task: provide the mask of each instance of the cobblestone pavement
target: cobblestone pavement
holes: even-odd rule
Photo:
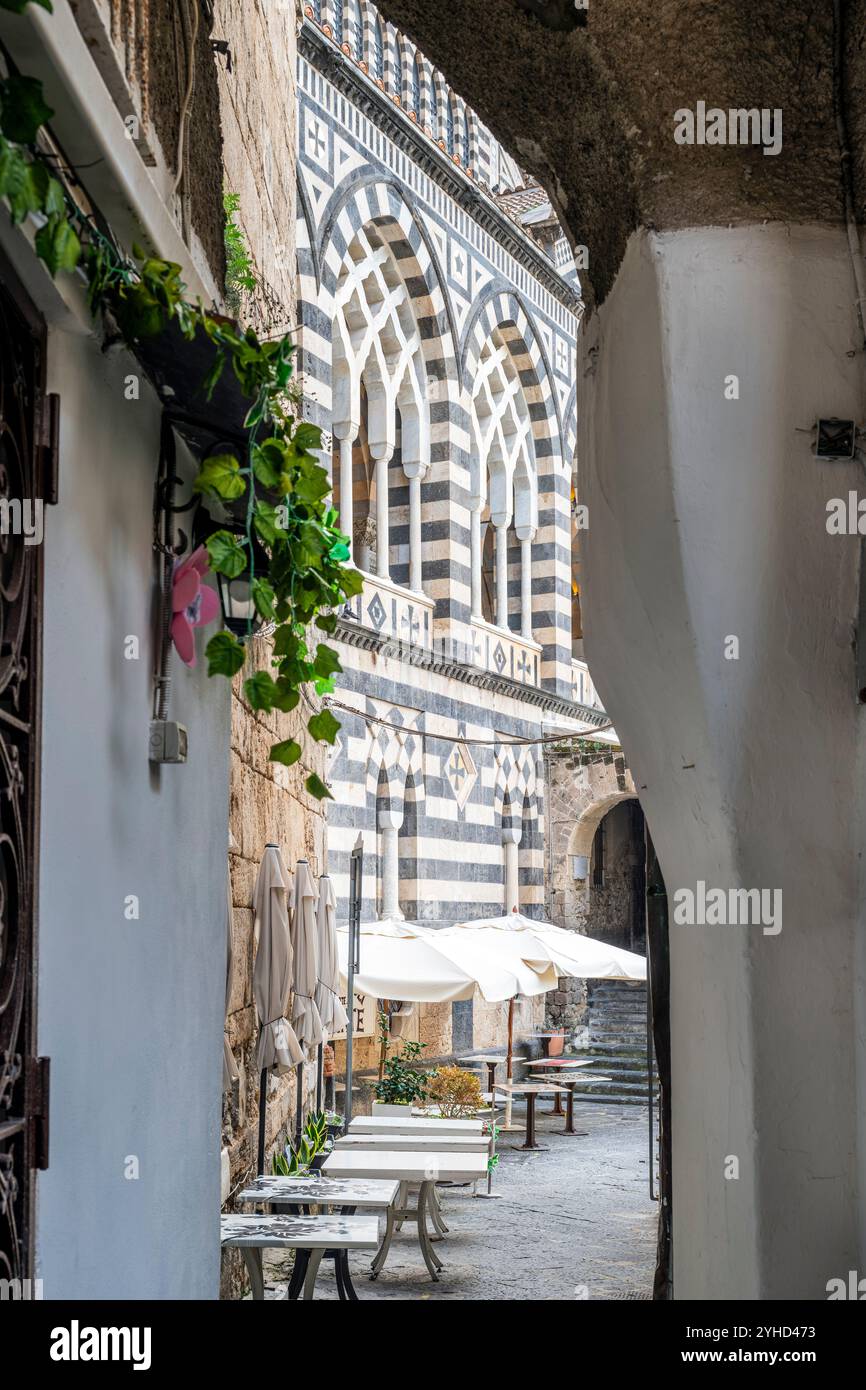
[[[396,1235],[384,1270],[376,1282],[369,1280],[369,1255],[350,1255],[354,1283],[360,1300],[403,1299],[498,1300],[649,1299],[651,1292],[656,1236],[657,1209],[648,1192],[647,1113],[644,1107],[576,1105],[575,1125],[586,1137],[562,1136],[562,1119],[550,1118],[548,1100],[539,1119],[539,1141],[549,1146],[544,1152],[518,1153],[512,1146],[522,1142],[522,1134],[500,1134],[501,1159],[493,1181],[500,1200],[474,1200],[469,1189],[440,1189],[441,1206],[450,1232],[435,1248],[444,1265],[438,1284],[430,1280],[419,1251],[414,1224]],[[283,1298],[290,1258],[267,1258],[267,1298]],[[337,1299],[332,1264],[322,1264],[315,1297]],[[515,1120],[522,1123],[523,1112],[515,1107]]]

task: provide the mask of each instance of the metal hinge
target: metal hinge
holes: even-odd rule
[[[56,505],[59,497],[59,450],[60,396],[54,392],[43,396],[40,414],[37,447],[38,476],[41,486],[41,499],[47,505]]]
[[[49,1116],[50,1094],[50,1059],[45,1057],[27,1059],[26,1070],[25,1102],[28,1124],[30,1128],[31,1152],[33,1156],[33,1167],[44,1171],[49,1165]]]

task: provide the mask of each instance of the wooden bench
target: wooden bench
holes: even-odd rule
[[[221,1246],[240,1248],[248,1271],[254,1300],[264,1300],[263,1249],[294,1249],[297,1253],[295,1267],[286,1295],[287,1299],[299,1297],[302,1285],[304,1300],[312,1300],[320,1263],[327,1252],[347,1252],[351,1250],[377,1250],[379,1245],[378,1220],[375,1216],[319,1216],[227,1214],[221,1217]]]

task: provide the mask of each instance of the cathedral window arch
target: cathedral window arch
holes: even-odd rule
[[[350,538],[356,563],[382,577],[421,593],[421,482],[430,460],[430,432],[427,375],[421,338],[409,292],[390,246],[379,228],[369,225],[358,230],[350,246],[336,285],[333,330],[333,433],[339,449],[339,467],[334,466],[335,494],[343,530]],[[408,564],[392,541],[391,496],[401,477],[408,485]]]
[[[537,528],[537,471],[532,420],[517,364],[502,330],[496,329],[483,345],[472,385],[471,418],[472,480],[471,541],[471,587],[472,615],[503,629],[519,631],[524,640],[532,641],[532,547]],[[509,571],[517,575],[516,595],[509,596]]]

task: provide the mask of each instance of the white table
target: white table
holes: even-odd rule
[[[426,1223],[426,1213],[436,1180],[468,1184],[486,1176],[488,1157],[486,1152],[408,1151],[361,1150],[337,1146],[322,1167],[329,1176],[337,1178],[370,1178],[395,1180],[401,1184],[401,1205],[387,1209],[385,1236],[373,1262],[372,1278],[376,1278],[384,1266],[396,1226],[407,1221],[416,1221],[421,1252],[432,1279],[437,1282],[442,1264],[432,1247]],[[408,1188],[417,1185],[419,1189],[417,1208],[408,1207]]]
[[[241,1248],[250,1278],[253,1299],[259,1301],[264,1299],[264,1283],[262,1253],[263,1248],[292,1248],[305,1255],[303,1285],[305,1301],[312,1299],[319,1267],[326,1250],[375,1250],[379,1244],[378,1218],[370,1216],[304,1216],[290,1215],[270,1216],[231,1213],[221,1217],[221,1245]]]
[[[337,1150],[352,1149],[371,1151],[413,1151],[421,1153],[440,1152],[477,1152],[488,1151],[489,1138],[481,1133],[469,1136],[442,1134],[436,1136],[392,1133],[378,1134],[353,1133],[336,1139]]]
[[[375,1116],[354,1116],[349,1127],[349,1134],[403,1134],[440,1136],[445,1135],[480,1135],[483,1131],[483,1121],[479,1119],[453,1119],[426,1117],[405,1117],[373,1115]]]

